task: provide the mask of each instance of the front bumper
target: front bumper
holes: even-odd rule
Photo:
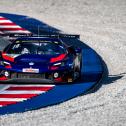
[[[67,71],[69,70],[61,71],[54,71],[47,73],[30,73],[18,72],[14,72],[7,70],[2,70],[0,76],[0,83],[59,83],[70,82],[70,80],[73,80],[71,74],[72,76],[73,71],[71,70]]]

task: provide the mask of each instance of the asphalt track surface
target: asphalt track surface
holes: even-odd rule
[[[18,102],[13,102],[11,101],[7,106],[4,102],[5,105],[1,106],[0,110],[0,114],[6,114],[18,112],[23,112],[44,107],[51,105],[60,103],[75,97],[82,94],[86,94],[88,92],[95,90],[98,86],[99,81],[102,79],[103,73],[103,62],[99,55],[92,49],[88,46],[79,40],[77,39],[62,38],[62,39],[66,44],[75,46],[76,47],[80,47],[82,50],[82,76],[80,81],[70,85],[66,84],[62,85],[58,84],[56,85],[52,85],[52,88],[43,93],[40,93],[32,97],[27,97],[27,99],[21,100],[21,98],[15,97],[18,98]],[[39,33],[42,34],[51,34],[56,33],[61,31],[59,30],[58,30],[36,19],[25,16],[12,14],[0,13],[0,16],[2,16],[12,21],[18,25],[33,33],[38,33],[38,25],[39,27]],[[0,86],[1,90],[0,94],[1,94],[3,99],[3,93],[7,91],[17,91],[18,85],[2,85]],[[37,84],[31,88],[36,88],[35,86],[40,87],[39,88],[40,91],[43,87]],[[7,43],[8,42],[3,43],[3,40],[1,44],[1,50]],[[21,91],[22,90],[20,85],[19,87]],[[42,85],[44,86],[48,87],[48,85]],[[25,91],[30,89],[28,89],[27,90],[25,86]],[[24,88],[23,86],[23,90],[24,92]]]

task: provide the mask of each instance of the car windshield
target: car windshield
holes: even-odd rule
[[[49,42],[23,42],[21,43],[16,43],[11,45],[6,52],[8,54],[14,55],[15,53],[15,55],[30,54],[37,54],[48,55],[52,55],[65,53],[66,50],[65,50],[63,46],[58,44],[59,43]]]

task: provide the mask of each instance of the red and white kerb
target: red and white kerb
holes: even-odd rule
[[[11,34],[15,33],[26,34],[30,34],[31,32],[21,27],[10,20],[4,17],[0,16],[0,34]]]
[[[53,88],[56,85],[10,85],[6,86],[3,90],[0,91],[0,107],[2,107],[13,104],[24,101],[25,100],[27,100],[38,95],[45,93]]]

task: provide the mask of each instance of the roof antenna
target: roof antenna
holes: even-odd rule
[[[40,33],[40,28],[38,24],[38,38],[40,34],[39,31]]]

